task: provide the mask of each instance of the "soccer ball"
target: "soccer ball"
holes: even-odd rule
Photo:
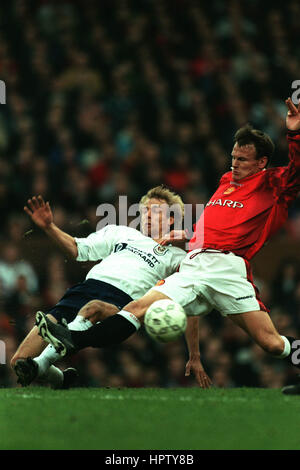
[[[185,331],[187,323],[187,319],[185,311],[180,305],[169,299],[163,299],[154,302],[148,309],[145,315],[144,322],[145,328],[150,337],[157,341],[165,343],[166,342],[173,341],[179,338]]]

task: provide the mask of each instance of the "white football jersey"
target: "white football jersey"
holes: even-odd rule
[[[93,267],[87,274],[86,279],[96,279],[111,284],[129,295],[132,299],[138,299],[143,295],[160,280],[166,278],[177,270],[181,261],[186,255],[185,251],[172,245],[164,246],[159,245],[151,238],[144,235],[137,230],[126,226],[109,225],[96,232],[91,234],[86,238],[75,238],[78,250],[78,254],[77,261],[102,261]]]

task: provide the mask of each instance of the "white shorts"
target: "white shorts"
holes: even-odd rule
[[[249,263],[242,258],[231,253],[226,254],[216,250],[195,250],[187,254],[180,266],[179,271],[158,283],[153,289],[159,291],[181,305],[189,316],[198,315],[205,315],[214,309],[220,312],[223,316],[261,310],[269,311],[259,299],[258,291],[253,282],[251,271]]]

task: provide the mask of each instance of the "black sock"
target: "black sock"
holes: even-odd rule
[[[84,331],[78,331],[70,330],[72,339],[77,350],[92,346],[93,347],[105,347],[121,343],[138,330],[133,324],[121,315],[116,314],[112,316]]]
[[[300,341],[293,337],[287,336],[286,337],[290,343],[291,347],[291,349],[290,353],[285,359],[289,364],[294,366],[298,368],[300,368]]]

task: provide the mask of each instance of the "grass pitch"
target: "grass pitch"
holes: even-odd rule
[[[60,449],[151,450],[252,449],[300,449],[299,421],[300,417],[300,396],[288,397],[281,394],[280,390],[270,389],[217,389],[203,390],[198,388],[180,389],[116,389],[80,388],[67,391],[57,391],[46,388],[28,387],[29,388],[0,389],[0,449]]]

